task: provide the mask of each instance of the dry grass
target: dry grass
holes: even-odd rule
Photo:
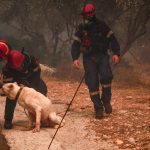
[[[83,69],[81,70],[74,69],[71,63],[67,64],[60,65],[57,69],[57,71],[55,77],[61,80],[68,81],[79,81],[81,78],[84,72]]]
[[[139,86],[150,87],[150,65],[148,66],[135,66],[134,68],[132,67],[127,67],[129,68],[124,67],[120,67],[116,68],[115,72],[114,73],[114,83],[121,87],[126,86],[134,87]]]
[[[150,85],[150,65],[146,65],[148,66],[144,66],[126,67],[116,67],[113,71],[114,76],[113,85],[119,87],[119,88],[130,87],[137,87],[141,86],[148,87],[149,89]],[[80,80],[84,73],[84,70],[77,70],[73,68],[71,64],[63,64],[65,65],[60,65],[57,69],[56,74],[55,72],[54,77],[60,80],[67,81],[80,81]],[[51,78],[51,73],[49,76],[45,76]]]

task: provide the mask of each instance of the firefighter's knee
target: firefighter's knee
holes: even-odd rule
[[[89,79],[85,79],[85,82],[88,87],[89,91],[89,92],[98,91],[99,89],[99,84],[97,82],[93,82],[93,81]]]
[[[102,85],[104,85],[111,84],[111,83],[113,79],[113,75],[108,76],[102,77],[100,81]]]

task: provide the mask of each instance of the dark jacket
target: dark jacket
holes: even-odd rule
[[[39,64],[37,60],[34,56],[26,54],[23,55],[25,55],[25,59],[24,64],[22,70],[18,70],[20,71],[11,68],[8,63],[2,68],[3,80],[4,83],[12,82],[16,82],[20,84],[24,84],[27,85],[34,81],[35,80],[39,81],[40,75],[41,70]]]
[[[91,24],[80,24],[77,29],[75,33],[74,39],[71,50],[71,54],[74,61],[75,60],[79,58],[81,51],[83,54],[83,56],[87,56],[91,55],[100,54],[102,53],[106,55],[109,48],[112,50],[113,54],[120,55],[120,47],[118,42],[110,28],[102,21],[98,20],[95,16],[92,21]]]

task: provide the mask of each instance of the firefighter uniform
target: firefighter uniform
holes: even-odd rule
[[[4,83],[13,82],[17,82],[18,84],[22,84],[29,87],[33,88],[38,91],[45,95],[47,94],[47,88],[44,82],[40,77],[40,74],[41,70],[38,62],[36,58],[28,54],[24,53],[23,52],[24,58],[24,62],[21,70],[17,70],[10,67],[10,62],[6,62],[8,63],[2,68],[3,81]],[[10,128],[12,127],[12,122],[14,111],[16,105],[16,101],[13,101],[8,98],[6,100],[5,110],[5,114],[4,119],[5,117],[5,122],[4,127],[9,129]]]
[[[96,113],[97,116],[98,114],[103,112],[103,108],[104,108],[106,113],[111,113],[112,109],[111,107],[110,109],[111,91],[111,84],[113,77],[109,61],[108,49],[112,48],[111,49],[114,55],[120,55],[120,47],[113,33],[109,27],[102,21],[101,21],[94,16],[89,24],[84,23],[79,25],[75,33],[74,39],[71,50],[71,54],[73,59],[73,61],[78,59],[81,52],[83,55],[83,62],[85,73],[85,81],[88,87],[91,99],[93,102]],[[101,84],[102,88],[102,93],[100,98],[99,88],[99,84]]]

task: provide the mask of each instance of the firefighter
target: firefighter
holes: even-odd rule
[[[17,50],[11,50],[11,48],[8,43],[4,41],[0,41],[0,59],[2,60],[6,60],[6,63],[2,70],[3,83],[13,82],[17,82],[18,84],[22,84],[29,87],[33,88],[38,91],[45,95],[47,94],[47,89],[46,85],[42,79],[41,80],[40,75],[41,71],[40,66],[36,58],[33,56],[24,52],[21,52]],[[11,101],[10,99],[6,98],[5,113],[4,120],[5,118],[4,127],[6,129],[11,129],[12,127],[12,122],[14,111],[16,105],[16,101]]]
[[[81,14],[83,18],[83,23],[80,24],[76,30],[74,37],[74,40],[71,49],[71,54],[73,59],[73,63],[74,67],[78,69],[81,67],[81,63],[79,59],[80,53],[84,54],[83,55],[83,64],[85,72],[85,81],[88,87],[89,91],[90,97],[94,105],[95,115],[96,119],[102,119],[103,117],[104,111],[108,114],[112,114],[111,97],[111,84],[113,77],[109,61],[108,49],[111,49],[113,53],[112,59],[114,63],[115,64],[119,63],[120,50],[120,46],[112,31],[105,22],[102,21],[97,18],[96,15],[94,6],[91,4],[86,4],[83,8]],[[99,88],[100,84],[102,88],[102,92],[100,95]]]

